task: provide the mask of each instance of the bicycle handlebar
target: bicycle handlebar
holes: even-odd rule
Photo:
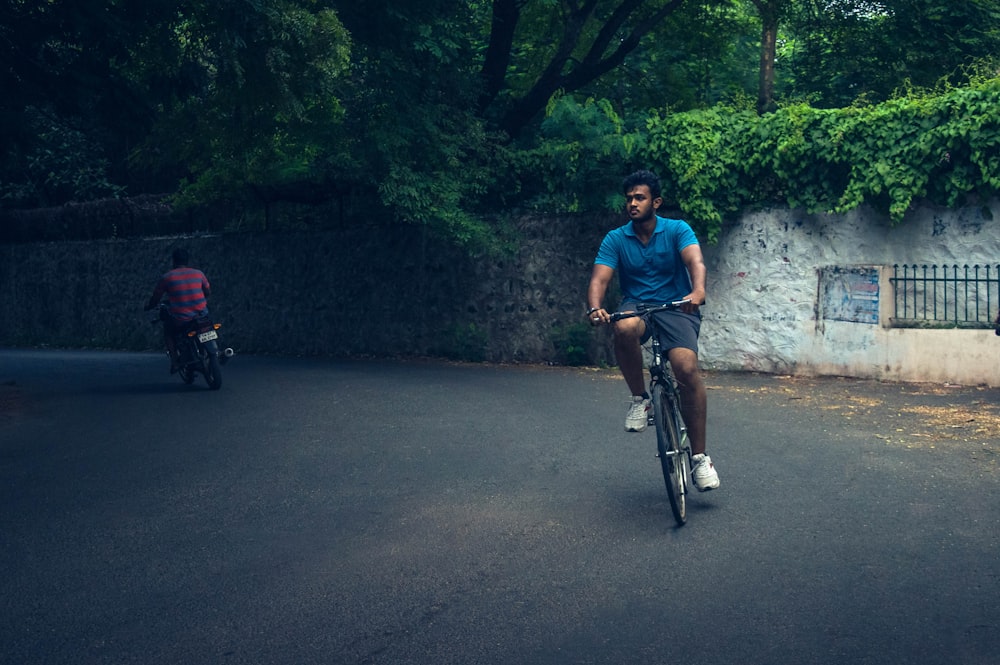
[[[691,299],[686,299],[657,305],[637,304],[635,311],[628,311],[616,312],[610,315],[611,322],[627,318],[641,316],[650,313],[661,311],[680,309],[684,305],[690,303]]]

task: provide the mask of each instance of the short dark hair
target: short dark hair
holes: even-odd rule
[[[185,266],[189,264],[189,254],[187,250],[183,248],[176,248],[172,254],[172,258],[174,267]]]
[[[623,181],[623,193],[627,193],[634,188],[638,186],[645,185],[649,187],[650,193],[653,199],[661,198],[661,184],[657,175],[651,171],[647,170],[639,170],[626,177]]]

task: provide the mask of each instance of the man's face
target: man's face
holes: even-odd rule
[[[653,199],[648,185],[639,185],[629,190],[625,195],[626,203],[626,211],[633,222],[643,222],[655,216],[655,212],[663,200],[659,198]]]

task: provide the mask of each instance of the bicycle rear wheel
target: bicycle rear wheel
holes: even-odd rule
[[[673,515],[678,526],[686,523],[686,506],[687,476],[685,472],[686,453],[681,449],[680,424],[677,419],[672,397],[668,392],[667,387],[660,383],[653,385],[652,396],[655,426],[657,437],[657,448],[663,475]]]

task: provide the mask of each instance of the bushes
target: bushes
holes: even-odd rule
[[[870,107],[822,110],[803,105],[791,106],[760,117],[750,112],[721,106],[678,114],[654,113],[647,119],[647,141],[641,142],[636,156],[659,173],[664,181],[667,207],[678,207],[704,238],[715,240],[725,219],[749,206],[784,205],[813,212],[845,212],[866,203],[898,223],[916,200],[925,199],[937,205],[954,206],[963,203],[971,193],[985,198],[1000,192],[1000,78],[934,96],[912,95]]]

